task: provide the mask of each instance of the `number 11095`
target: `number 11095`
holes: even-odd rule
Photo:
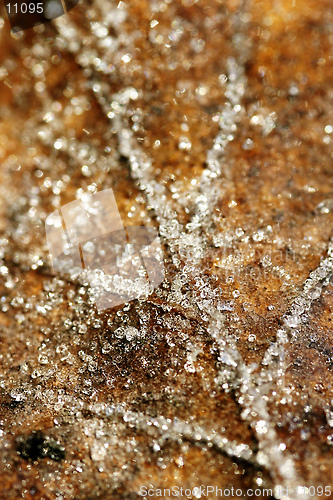
[[[23,3],[20,5],[17,3],[13,4],[9,3],[6,6],[8,10],[8,14],[13,14],[39,13],[39,14],[43,13],[43,3],[36,3],[38,4],[30,3]]]

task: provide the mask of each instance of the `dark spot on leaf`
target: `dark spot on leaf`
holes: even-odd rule
[[[47,457],[53,460],[58,461],[62,460],[65,456],[65,451],[64,447],[60,445],[57,441],[49,437],[44,435],[41,431],[33,431],[30,435],[26,436],[21,436],[17,438],[17,451],[19,455],[23,458],[27,460],[35,461],[41,458]]]

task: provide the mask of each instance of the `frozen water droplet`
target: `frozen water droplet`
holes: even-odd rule
[[[139,336],[140,334],[140,333],[136,328],[132,327],[127,327],[125,330],[125,336],[128,341],[130,341]]]
[[[187,137],[183,136],[179,138],[179,149],[184,150],[190,150],[192,146],[191,142]]]
[[[292,316],[288,316],[284,319],[284,323],[289,327],[292,328],[297,328],[300,322],[300,317],[296,315],[290,315]]]

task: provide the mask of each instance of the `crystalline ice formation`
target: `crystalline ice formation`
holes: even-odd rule
[[[3,497],[34,495],[63,498],[130,498],[145,484],[172,487],[170,477],[193,489],[199,484],[234,485],[247,497],[247,488],[282,488],[290,499],[309,498],[308,486],[330,481],[332,454],[331,314],[332,304],[332,112],[329,83],[332,12],[331,6],[309,0],[288,7],[281,2],[160,1],[151,3],[95,0],[88,5],[83,2],[69,15],[15,39],[6,34],[5,23],[0,23],[4,50],[9,57],[0,64],[2,119],[6,125],[0,129],[2,165],[0,239],[1,416],[0,429]],[[54,268],[50,266],[44,232],[44,222],[53,259],[64,253]],[[50,443],[63,451],[58,461],[51,458]],[[113,191],[114,197],[105,198],[106,213],[95,201]],[[30,462],[34,442],[38,452]]]

